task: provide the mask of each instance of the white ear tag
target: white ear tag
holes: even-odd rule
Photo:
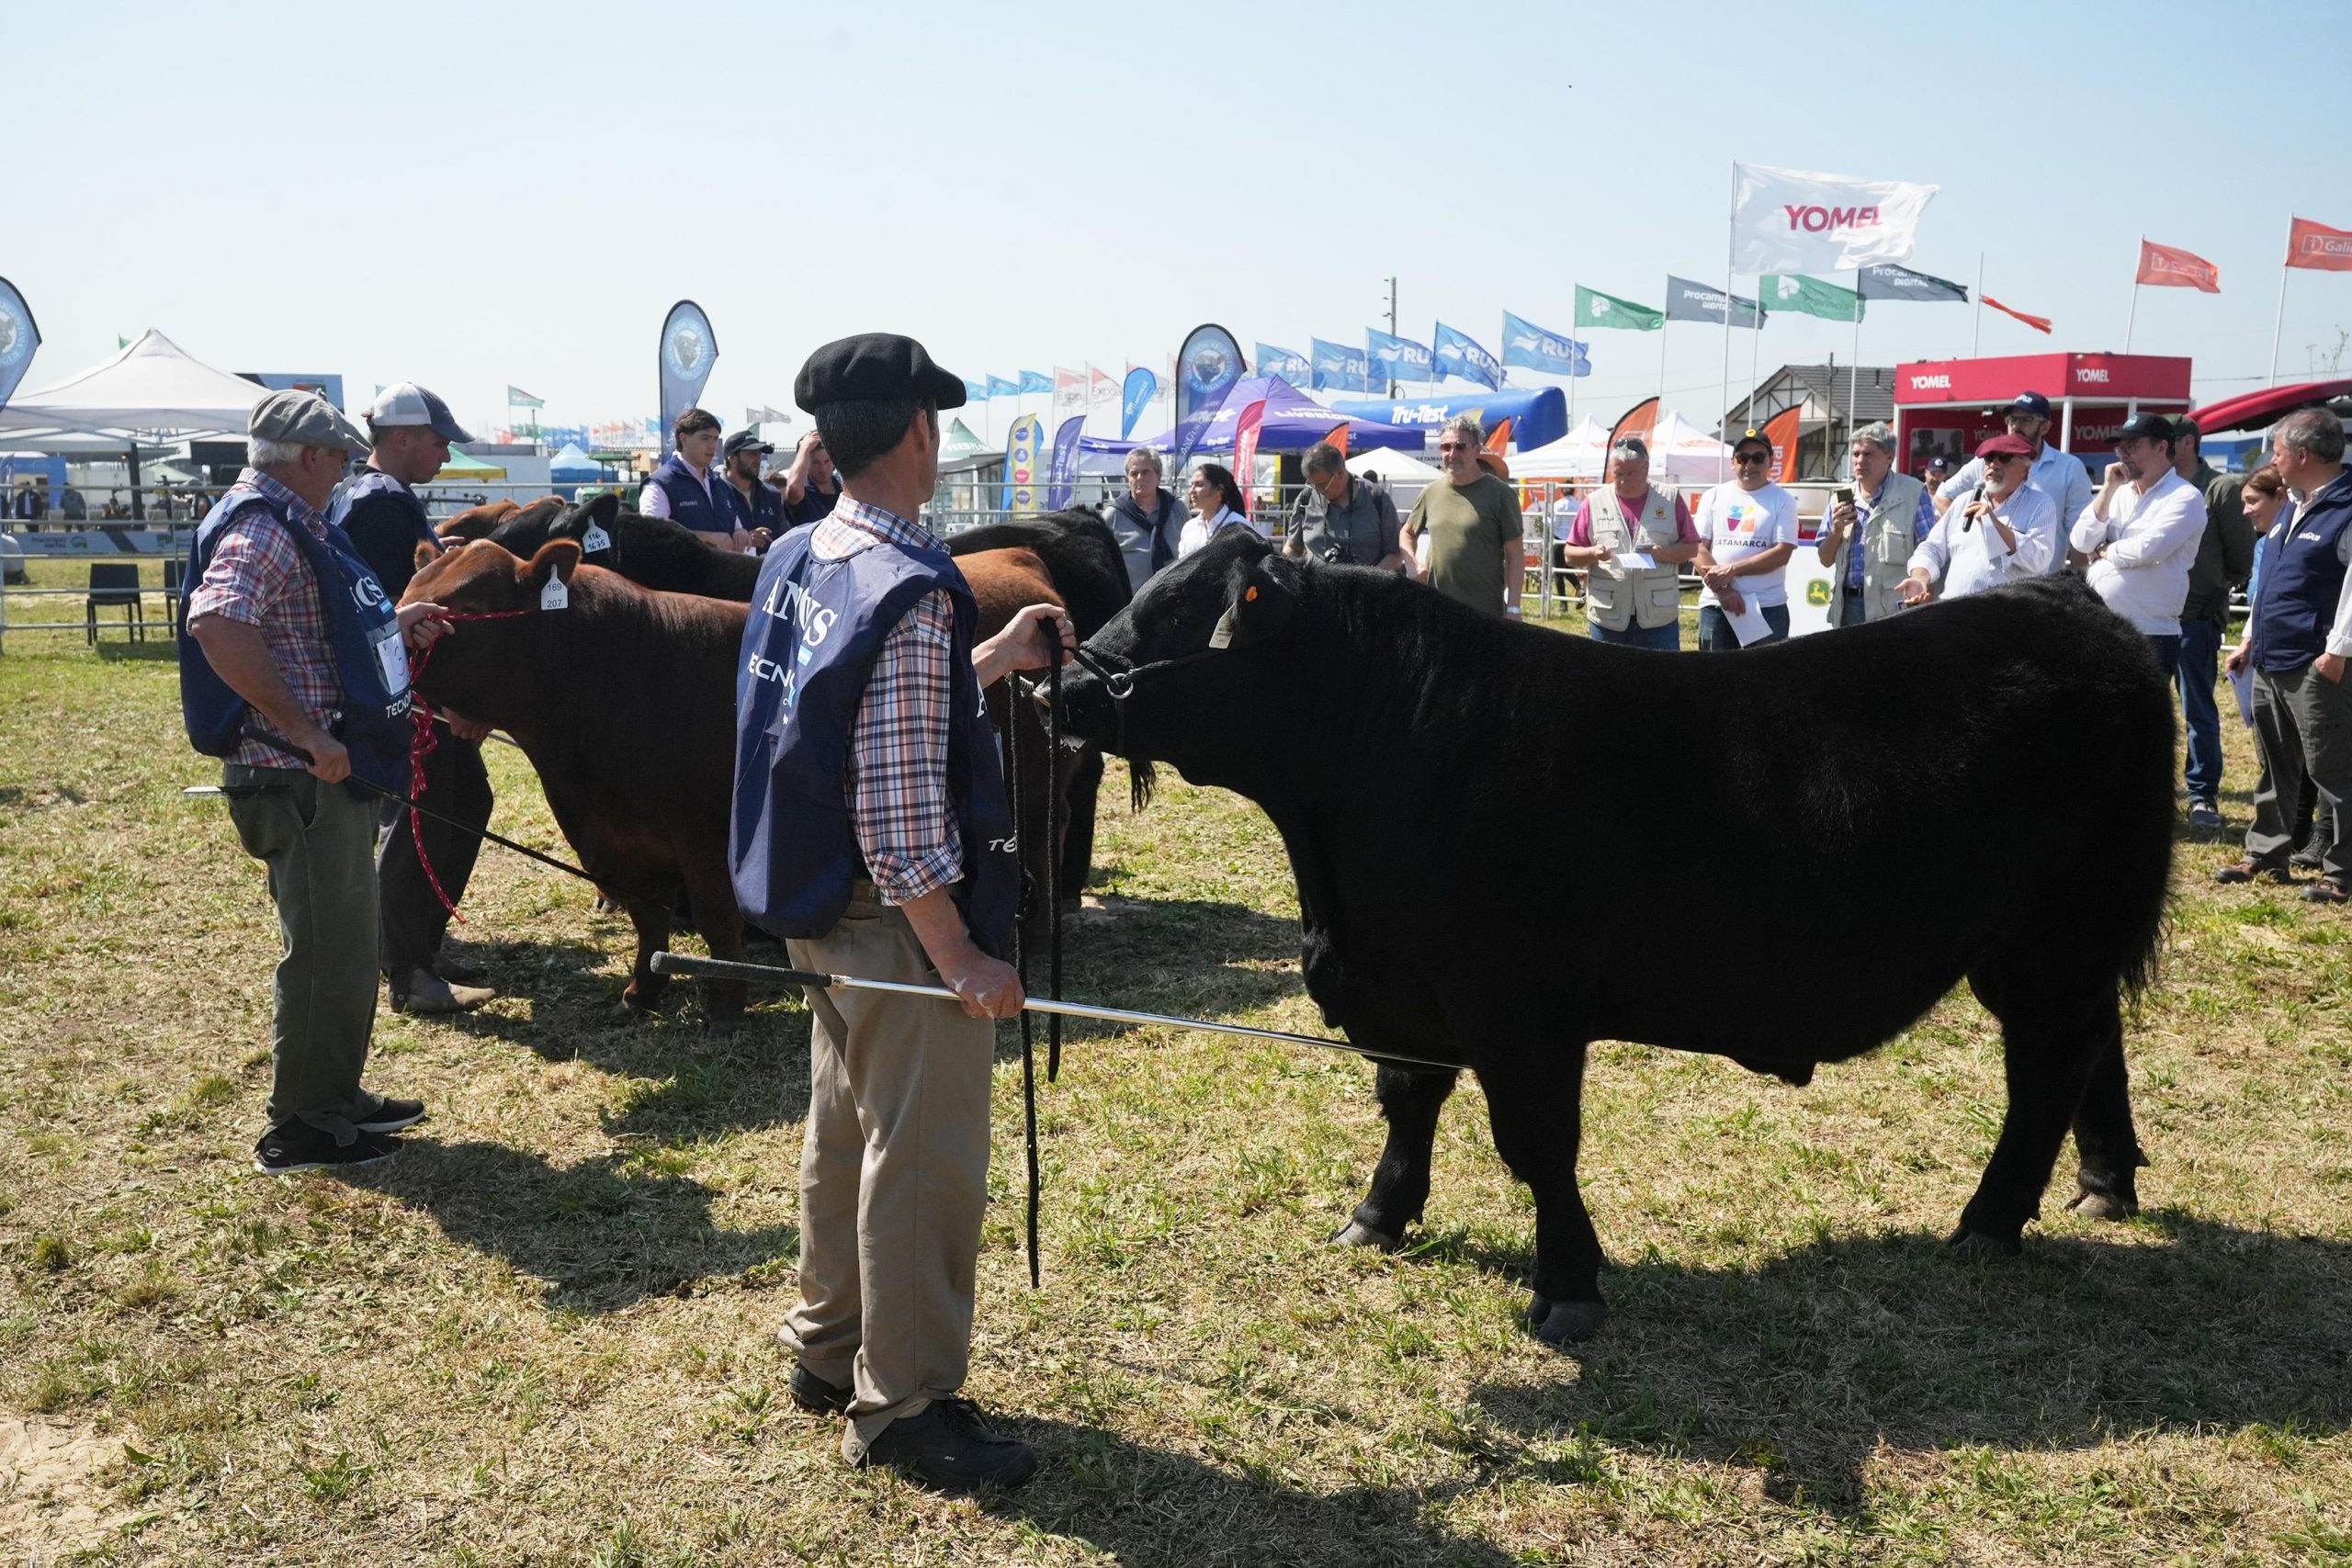
[[[609,550],[611,547],[610,536],[597,525],[592,524],[583,535],[581,542],[583,552],[591,554]]]
[[[540,594],[539,606],[542,611],[562,610],[568,606],[569,599],[568,588],[563,579],[551,571]]]
[[[1222,650],[1228,649],[1236,630],[1235,623],[1236,610],[1229,605],[1214,628],[1207,644],[1208,649]]]

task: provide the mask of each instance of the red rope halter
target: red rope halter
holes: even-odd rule
[[[435,642],[418,655],[411,675],[412,717],[413,729],[410,754],[410,799],[421,800],[425,791],[425,760],[438,744],[434,727],[435,710],[414,688],[430,661]],[[410,821],[413,850],[432,889],[444,909],[461,925],[467,922],[447,893],[432,863],[423,837],[421,814],[412,808]],[[531,608],[499,612],[446,612],[433,618],[457,623],[510,619],[535,613]]]

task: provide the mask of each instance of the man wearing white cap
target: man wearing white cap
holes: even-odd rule
[[[384,832],[378,852],[382,967],[394,1011],[447,1013],[477,1007],[494,997],[494,989],[463,982],[482,980],[485,972],[440,953],[448,917],[416,852],[420,829],[431,867],[453,903],[461,899],[479,851],[480,835],[427,815],[413,825],[408,808],[387,803]],[[419,547],[442,547],[414,486],[430,481],[447,464],[452,443],[471,440],[440,397],[412,382],[386,388],[367,413],[373,454],[339,492],[334,515],[396,603],[413,576]],[[487,828],[493,798],[479,745],[487,730],[445,710],[445,724],[424,762],[424,788],[417,797],[432,811],[477,829]]]

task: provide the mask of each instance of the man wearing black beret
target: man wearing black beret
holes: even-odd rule
[[[811,1089],[801,1168],[801,1299],[781,1331],[799,1358],[790,1393],[804,1408],[848,1416],[842,1451],[853,1464],[890,1463],[943,1490],[1021,1484],[1036,1470],[1035,1450],[991,1429],[976,1405],[956,1396],[967,1372],[976,1264],[985,1198],[995,1020],[1018,1016],[1025,998],[1010,964],[1020,875],[1006,793],[981,690],[1011,670],[1039,668],[1075,638],[1057,607],[1033,604],[982,643],[973,594],[946,550],[918,519],[937,481],[941,411],[962,405],[965,386],[909,337],[871,333],[826,344],[799,371],[795,401],[811,414],[841,479],[841,500],[826,519],[788,532],[768,553],[755,588],[738,677],[738,747],[729,863],[744,915],[786,942],[797,968],[953,988],[963,1005],[867,991],[812,992]]]

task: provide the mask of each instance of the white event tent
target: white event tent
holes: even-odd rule
[[[158,332],[152,330],[111,358],[65,380],[16,396],[0,413],[0,432],[134,433],[154,446],[172,438],[219,433],[243,436],[252,407],[270,393],[267,388],[202,364]]]
[[[1518,453],[1510,459],[1513,479],[1586,480],[1600,479],[1605,472],[1609,430],[1589,414],[1573,431],[1555,441],[1536,448]]]
[[[1728,445],[1689,423],[1677,412],[1668,411],[1658,419],[1648,439],[1652,478],[1674,484],[1713,483],[1731,478],[1736,472],[1731,461],[1732,450]]]

